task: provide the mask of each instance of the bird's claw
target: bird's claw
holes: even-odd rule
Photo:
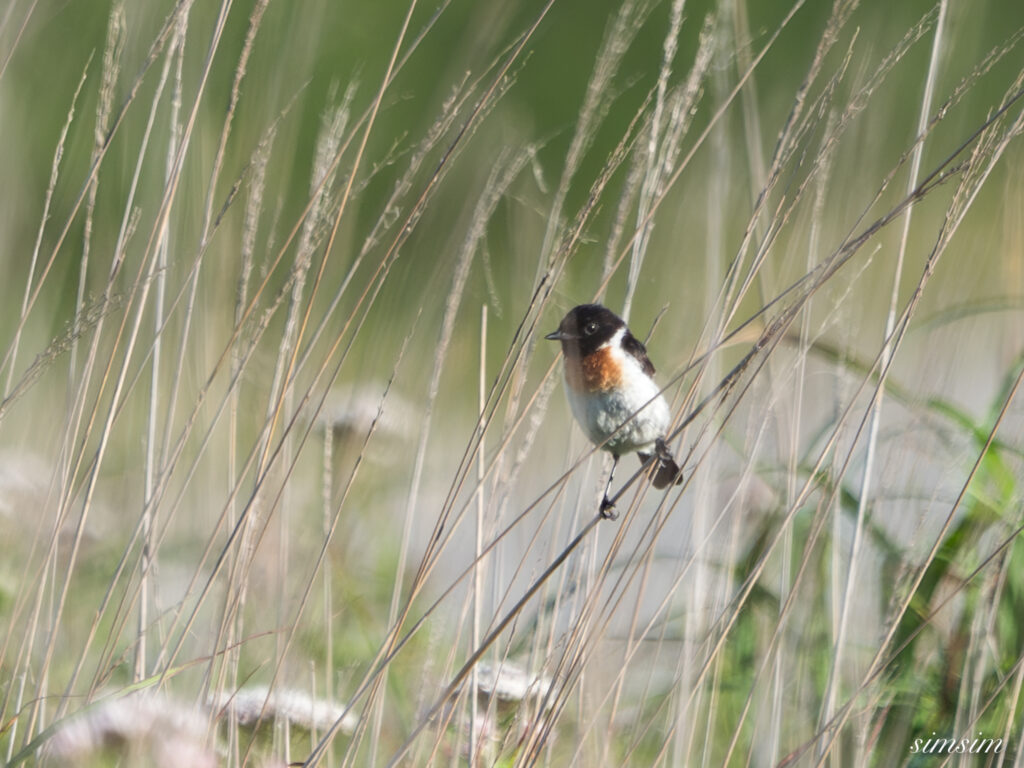
[[[615,504],[605,496],[602,500],[600,507],[600,515],[603,519],[612,520],[616,520],[618,516],[617,512],[615,512]]]

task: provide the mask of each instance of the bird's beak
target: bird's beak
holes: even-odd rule
[[[553,340],[560,341],[566,338],[560,329],[548,334],[544,338],[548,340]]]

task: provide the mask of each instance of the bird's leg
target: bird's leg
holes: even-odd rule
[[[671,452],[663,438],[658,438],[655,442],[655,452],[659,459],[672,461],[673,459]]]
[[[614,503],[609,499],[608,494],[611,487],[615,471],[619,458],[618,454],[612,454],[613,458],[613,463],[608,478],[601,503],[600,508],[600,514],[602,518],[610,520],[617,520],[617,514],[614,510]]]

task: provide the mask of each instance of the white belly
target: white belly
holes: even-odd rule
[[[642,371],[638,362],[628,354],[622,354],[624,387],[586,395],[573,391],[567,384],[566,388],[573,414],[592,442],[603,445],[603,449],[619,455],[636,451],[653,452],[655,441],[664,437],[671,422],[670,411],[655,382]]]

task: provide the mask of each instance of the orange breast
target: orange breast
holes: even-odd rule
[[[614,356],[611,348],[605,347],[597,350],[578,361],[566,359],[566,382],[574,390],[583,392],[606,391],[621,386],[622,380],[622,373],[621,366]]]

